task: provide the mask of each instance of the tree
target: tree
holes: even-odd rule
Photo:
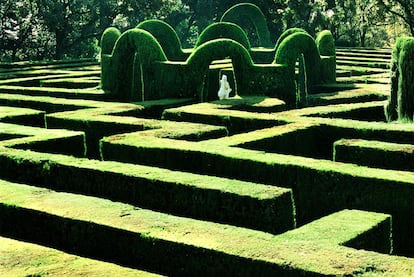
[[[336,0],[334,3],[326,1],[319,1],[319,9],[322,11],[318,12],[323,19],[319,19],[319,28],[326,29],[330,29],[335,39],[339,45],[350,46],[361,46],[363,47],[375,41],[371,38],[378,37],[376,38],[382,37],[377,46],[381,46],[381,40],[387,39],[384,26],[389,23],[384,18],[384,9],[377,5],[377,0]]]
[[[29,42],[33,41],[36,28],[36,18],[33,3],[30,1],[7,1],[0,3],[0,28],[2,31],[0,34],[0,47],[4,52],[4,56],[9,56],[11,61],[15,61],[21,58],[28,57],[20,50],[23,48],[28,46]]]
[[[367,34],[370,29],[374,24],[375,26],[375,19],[376,21],[375,15],[377,12],[377,6],[375,2],[373,1],[358,1],[357,8],[357,21],[359,24],[358,30],[360,46],[365,47]]]
[[[79,50],[77,49],[86,46],[82,44],[86,41],[89,41],[97,36],[96,23],[99,17],[98,12],[96,8],[97,4],[95,0],[37,0],[37,3],[39,11],[39,16],[50,32],[54,35],[55,43],[55,59],[61,59],[72,52],[78,52],[82,56],[80,52],[85,51],[85,49]]]
[[[395,16],[401,19],[408,27],[410,31],[412,36],[414,36],[414,1],[412,0],[378,0],[378,4],[383,8],[390,14]]]
[[[233,0],[108,0],[3,0],[0,4],[0,58],[4,60],[43,59],[73,57],[92,57],[96,55],[98,40],[105,29],[113,25],[123,31],[136,25],[146,19],[162,19],[175,28],[184,47],[192,47],[198,36],[208,25],[219,20],[226,10],[241,1]],[[363,46],[387,39],[387,34],[384,24],[392,25],[396,18],[401,18],[414,36],[414,0],[310,0],[306,1],[294,0],[255,0],[250,2],[260,7],[267,19],[271,37],[274,41],[287,27],[302,27],[313,35],[324,29],[330,29],[336,40],[342,45],[355,46]],[[247,29],[254,37],[255,28]]]
[[[181,3],[185,12],[181,17],[182,19],[179,23],[167,20],[177,31],[185,47],[189,47],[193,45],[198,35],[210,24],[219,20],[225,11],[234,5],[239,3],[242,1],[232,0],[227,0],[223,1],[217,0],[210,0],[206,1],[198,0],[181,0],[183,1],[176,1]],[[262,11],[267,19],[270,33],[275,41],[278,36],[283,30],[282,14],[286,6],[283,0],[258,0],[254,1],[248,1],[258,6]]]

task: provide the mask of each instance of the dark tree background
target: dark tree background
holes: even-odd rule
[[[157,18],[164,20],[173,26],[177,32],[184,47],[191,47],[202,30],[208,25],[219,20],[224,11],[233,5],[244,1],[222,0],[82,0],[1,0],[0,5],[0,60],[6,61],[57,59],[95,57],[99,51],[98,40],[106,27],[115,26],[122,30],[132,28],[145,19]],[[282,31],[290,27],[302,27],[313,35],[323,29],[331,29],[338,45],[349,46],[389,46],[398,35],[414,35],[414,0],[312,0],[308,1],[296,0],[256,0],[251,2],[259,6],[267,18],[270,32],[275,41]]]

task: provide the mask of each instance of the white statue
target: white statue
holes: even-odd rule
[[[223,73],[222,78],[220,81],[220,88],[218,92],[218,96],[220,100],[223,99],[228,99],[229,97],[229,95],[232,90],[227,80],[227,76],[224,74]]]

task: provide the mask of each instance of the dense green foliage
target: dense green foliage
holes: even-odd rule
[[[151,33],[155,37],[162,47],[165,53],[169,60],[174,61],[181,61],[186,59],[187,55],[183,52],[182,48],[181,43],[175,31],[169,24],[161,20],[154,19],[150,20],[146,20],[142,22],[135,27],[145,30]]]
[[[318,48],[320,55],[325,56],[334,56],[335,54],[335,45],[332,34],[329,30],[325,30],[321,32],[320,32],[316,38],[316,43],[318,46]]]
[[[120,37],[121,33],[118,29],[114,27],[109,27],[111,28],[106,29],[103,34],[101,40],[101,53],[104,54],[111,54],[117,40]]]
[[[398,120],[407,121],[414,121],[414,84],[413,80],[414,74],[414,66],[413,62],[414,58],[414,38],[410,37],[408,38],[399,38],[393,50],[391,76],[391,94],[386,109],[386,116],[388,121]]]
[[[122,32],[110,27],[101,41],[103,57],[115,56],[113,65],[134,63],[145,80],[162,80],[172,90],[171,74],[153,74],[162,67],[188,71],[182,76],[191,78],[205,74],[206,68],[211,67],[206,77],[219,79],[218,65],[228,72],[234,68],[230,76],[239,85],[232,88],[241,92],[239,97],[195,104],[193,99],[166,99],[136,103],[120,103],[91,84],[85,89],[75,89],[73,78],[99,81],[96,63],[87,61],[67,61],[7,64],[2,65],[0,99],[5,106],[0,111],[0,127],[0,180],[0,202],[0,234],[34,244],[48,245],[71,253],[171,276],[360,276],[409,276],[414,270],[414,211],[410,199],[414,197],[414,180],[413,159],[400,166],[405,153],[414,158],[406,143],[414,142],[414,124],[389,124],[384,121],[382,109],[389,85],[378,84],[389,80],[377,58],[388,64],[391,56],[389,50],[337,49],[339,84],[321,86],[307,98],[303,109],[290,109],[289,103],[263,94],[267,81],[286,65],[252,64],[248,51],[240,43],[224,39],[210,41],[193,50],[187,63],[165,61],[158,37],[136,27],[123,32],[118,41],[113,40]],[[318,53],[333,54],[331,31],[321,31],[316,39],[300,29],[285,38],[277,49],[279,56],[294,69],[297,57],[302,55],[304,63]],[[0,276],[64,275],[69,270],[56,271],[53,267],[43,267],[48,261],[41,252],[28,265],[20,262],[28,256],[24,251],[11,255],[0,238],[3,265],[24,270],[24,274],[0,270]],[[378,79],[376,84],[347,84],[350,75]],[[211,64],[211,60],[232,57],[233,65],[229,71],[229,61]],[[284,82],[295,70],[279,74]],[[342,152],[337,141],[347,137],[343,145],[347,152]],[[15,124],[33,124],[34,118],[39,128]],[[153,68],[145,68],[150,59],[154,59]],[[53,262],[64,267],[58,255]],[[345,61],[357,60],[352,67]],[[78,268],[78,261],[72,261],[71,266]],[[40,87],[52,81],[52,87]],[[108,271],[112,276],[125,276]],[[217,98],[217,89],[210,94]],[[246,74],[238,79],[238,72]],[[129,75],[122,75],[124,83]],[[266,53],[273,49],[260,49]],[[153,89],[157,93],[167,90]],[[272,82],[269,91],[274,91]]]
[[[96,57],[99,51],[98,40],[106,28],[112,26],[124,31],[133,27],[147,19],[160,19],[171,25],[176,31],[184,48],[192,47],[200,33],[211,23],[219,21],[227,9],[244,1],[228,0],[224,1],[212,0],[207,1],[187,0],[172,1],[168,0],[145,0],[135,1],[129,0],[109,1],[91,0],[15,0],[0,1],[0,60],[5,61],[56,59],[79,57]],[[280,0],[258,0],[250,2],[259,7],[266,19],[272,43],[284,30],[294,27],[304,28],[312,36],[324,29],[330,29],[337,44],[353,46],[381,46],[393,44],[393,38],[405,34],[414,34],[414,2],[410,0],[320,0],[316,1]],[[246,31],[249,37],[258,37],[258,31],[252,26]],[[259,45],[259,41],[251,41],[252,46]]]
[[[243,45],[246,49],[250,49],[250,43],[248,38],[246,34],[240,26],[233,23],[227,22],[217,22],[219,23],[214,23],[210,25],[201,33],[196,42],[195,46],[197,47],[206,42],[214,39],[223,38],[227,38],[232,39],[238,42]]]
[[[245,28],[252,28],[257,35],[259,46],[270,47],[272,46],[269,30],[267,25],[267,21],[265,16],[258,6],[251,3],[242,3],[235,5],[226,11],[222,16],[220,21],[228,22],[232,22],[236,24]]]

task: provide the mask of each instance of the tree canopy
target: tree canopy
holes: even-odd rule
[[[0,2],[0,60],[6,61],[56,59],[87,57],[95,57],[99,51],[98,40],[107,27],[114,26],[123,31],[130,28],[147,19],[161,19],[170,24],[177,32],[184,47],[193,47],[199,34],[211,23],[218,22],[225,11],[232,6],[244,1],[224,0],[105,0],[6,0]],[[256,0],[251,2],[260,7],[267,19],[271,36],[274,41],[286,28],[297,27],[303,28],[313,35],[324,29],[330,29],[338,45],[355,46],[387,46],[394,41],[395,37],[403,35],[414,35],[414,1],[410,0],[312,0],[308,1],[292,0]],[[255,33],[254,27],[248,32]]]

